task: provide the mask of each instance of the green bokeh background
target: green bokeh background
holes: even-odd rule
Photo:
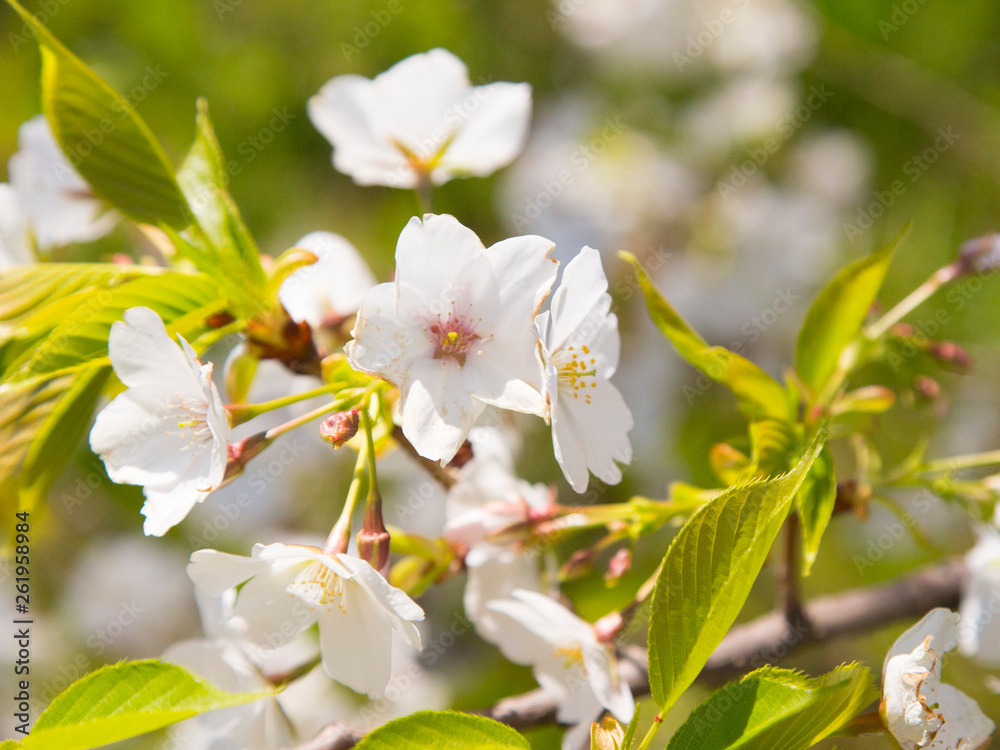
[[[152,67],[167,75],[159,86],[132,101],[177,162],[193,138],[195,98],[207,97],[222,147],[240,168],[229,186],[262,250],[276,256],[308,231],[323,229],[342,233],[364,252],[378,278],[389,277],[396,237],[417,206],[412,194],[383,188],[360,188],[330,166],[330,147],[305,115],[305,102],[331,76],[350,72],[372,77],[408,55],[442,45],[467,62],[473,80],[530,81],[537,112],[563,90],[591,91],[610,115],[623,108],[649,134],[671,139],[670,103],[682,103],[706,82],[668,83],[654,77],[610,73],[558,35],[546,14],[552,9],[545,1],[398,0],[399,13],[383,2],[301,0],[291,3],[238,0],[53,0],[27,3],[65,43],[119,91],[128,95]],[[902,165],[929,146],[939,128],[955,127],[959,142],[907,190],[862,241],[842,243],[843,260],[858,256],[912,220],[912,235],[892,266],[882,301],[895,302],[952,256],[961,241],[996,229],[1000,197],[1000,5],[990,0],[909,3],[918,10],[886,37],[884,23],[905,4],[888,0],[831,0],[810,5],[823,35],[815,61],[801,74],[803,85],[824,84],[836,93],[809,125],[846,127],[865,137],[874,157],[873,189],[881,192],[900,176]],[[875,583],[969,546],[968,533],[934,534],[931,552],[911,544],[898,545],[875,569],[859,570],[850,553],[882,533],[885,515],[868,522],[843,517],[834,522],[806,590],[809,595]],[[740,429],[732,401],[717,388],[651,439],[662,439],[671,471],[639,483],[628,480],[606,494],[605,501],[627,498],[631,492],[659,494],[670,480],[710,481],[703,450]],[[969,347],[977,362],[978,390],[967,390],[957,375],[941,379],[955,406],[968,405],[997,388],[1000,290],[994,280],[961,308],[941,300],[950,317],[941,335]],[[37,51],[14,14],[0,5],[0,166],[15,151],[18,125],[39,111]],[[469,634],[445,668],[459,686],[457,707],[476,708],[534,684],[527,670],[510,666]],[[489,243],[513,234],[496,207],[496,177],[450,182],[435,195],[436,209],[455,214]],[[88,542],[89,527],[73,528],[54,515],[38,529],[36,594],[42,603],[61,596],[61,576]],[[808,649],[781,663],[816,673],[857,658],[879,672],[883,655],[902,625]],[[606,589],[596,575],[566,587],[585,616],[595,617],[631,598],[630,588],[655,567],[669,534],[645,543],[635,568],[617,588]],[[949,422],[929,410],[910,417],[897,408],[884,419],[886,454],[899,459],[916,434]],[[978,699],[987,714],[1000,724],[1000,698],[984,687],[988,672],[955,654],[945,664],[946,678]],[[112,511],[101,511],[102,524],[138,535],[138,488],[108,490]],[[137,234],[123,227],[101,242],[59,251],[67,257],[97,259],[136,247]],[[521,469],[531,479],[549,481],[559,474],[547,448],[527,453]],[[980,433],[979,451],[998,445],[997,399],[983,401],[987,425]],[[643,310],[633,304],[622,311],[624,346],[667,346],[630,337]],[[765,572],[743,617],[763,613],[772,603],[771,578]],[[857,738],[824,743],[843,748],[889,748],[885,738]],[[558,747],[558,732],[546,729],[531,734],[534,747]],[[263,143],[276,110],[292,115],[288,126]],[[88,471],[94,458],[83,451],[64,482]],[[699,685],[674,712],[681,715],[709,692]],[[453,603],[461,591],[453,584],[441,597]],[[528,439],[545,444],[544,428],[536,428]],[[322,504],[322,498],[302,498],[303,509]],[[658,388],[657,372],[649,372],[648,388]],[[933,305],[918,312],[916,321],[935,312]],[[632,406],[638,409],[643,394],[632,394]],[[178,536],[147,543],[172,544]],[[781,154],[766,169],[780,168]]]

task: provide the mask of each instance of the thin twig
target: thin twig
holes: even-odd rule
[[[392,436],[399,446],[405,450],[410,456],[420,464],[429,475],[437,481],[448,491],[457,481],[452,473],[437,462],[420,455],[412,444],[405,436],[400,426],[394,425],[392,432]]]
[[[935,607],[955,607],[959,600],[965,569],[962,559],[955,559],[923,570],[906,578],[888,585],[845,592],[815,599],[803,608],[812,626],[807,629],[790,628],[783,612],[776,611],[732,629],[703,669],[700,678],[717,685],[761,666],[783,659],[788,653],[805,645],[853,634],[869,632],[898,621],[922,616]],[[527,693],[503,699],[492,707],[475,713],[492,718],[520,730],[556,723],[557,699],[543,689],[536,689]],[[626,647],[619,652],[620,677],[627,682],[636,698],[649,693],[648,674],[645,653],[637,647]],[[311,742],[291,750],[343,750],[352,746],[363,735],[355,729],[332,724],[323,731],[332,739],[320,743],[321,735]]]

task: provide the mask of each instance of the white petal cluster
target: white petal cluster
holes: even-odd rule
[[[421,636],[414,622],[422,620],[425,613],[406,594],[387,583],[367,562],[344,553],[330,555],[315,547],[277,544],[255,545],[250,558],[205,549],[194,553],[187,571],[198,589],[211,596],[219,596],[241,584],[233,615],[242,622],[242,637],[262,647],[279,647],[318,622],[323,667],[329,676],[353,690],[375,698],[382,694],[391,676],[390,651],[393,631],[415,648],[421,649]]]
[[[599,252],[591,247],[586,247],[566,266],[561,284],[553,297],[551,308],[536,319],[544,369],[544,382],[548,413],[552,426],[555,455],[573,489],[581,493],[587,489],[590,471],[607,484],[617,484],[623,476],[616,462],[630,463],[633,451],[627,434],[633,426],[632,415],[620,393],[610,381],[618,365],[620,343],[616,316],[610,312],[611,299]]]
[[[941,682],[941,656],[958,645],[959,615],[947,609],[937,608],[928,613],[923,619],[900,636],[888,653],[884,664],[882,682],[883,699],[881,709],[883,722],[903,750],[975,750],[987,744],[994,730],[994,723],[985,716],[975,701],[955,687]]]
[[[109,339],[109,357],[115,373],[126,389],[99,413],[90,434],[90,447],[104,461],[109,477],[117,483],[142,485],[146,501],[141,511],[146,518],[144,530],[147,535],[160,536],[183,519],[193,507],[223,482],[228,456],[229,425],[225,407],[212,380],[212,364],[202,364],[186,341],[178,336],[180,346],[170,338],[160,317],[149,308],[137,307],[124,312],[124,320],[113,323]]]
[[[11,185],[4,183],[0,183],[0,270],[14,265],[27,264],[33,261],[28,232],[27,219],[17,193]]]
[[[396,280],[373,288],[362,304],[347,352],[352,367],[397,385],[401,393],[402,430],[421,455],[444,463],[452,458],[487,405],[541,415],[551,420],[557,458],[574,490],[585,491],[591,471],[606,483],[618,483],[622,475],[615,462],[630,462],[632,454],[628,433],[633,425],[632,414],[610,379],[618,365],[619,337],[599,253],[588,247],[569,263],[550,310],[537,314],[556,277],[556,264],[551,259],[552,243],[538,236],[515,237],[485,248],[476,235],[449,215],[429,215],[409,221],[396,244]]]
[[[538,414],[543,406],[531,322],[555,279],[557,265],[549,256],[553,244],[538,236],[515,237],[485,248],[477,236],[451,216],[430,214],[409,221],[396,244],[396,280],[373,288],[364,301],[346,351],[353,368],[397,384],[401,393],[402,431],[422,456],[448,462],[458,450],[486,405]]]
[[[118,215],[93,194],[90,187],[71,164],[56,141],[47,120],[41,114],[21,124],[18,135],[19,150],[9,159],[8,168],[11,189],[16,193],[25,228],[30,231],[38,248],[44,252],[70,243],[91,241],[106,235],[118,222]],[[0,245],[7,245],[0,236]],[[0,222],[0,233],[4,229]]]
[[[317,262],[297,270],[284,280],[279,290],[279,299],[293,320],[300,322],[304,321],[314,328],[330,323],[334,323],[356,313],[368,292],[376,283],[375,278],[355,247],[342,236],[330,232],[316,231],[305,236],[295,243],[295,247],[310,251],[317,256]]]
[[[510,598],[492,601],[487,607],[506,621],[497,632],[497,644],[506,657],[514,662],[531,666],[538,683],[559,698],[557,718],[562,723],[576,725],[574,730],[566,733],[563,742],[564,750],[575,748],[589,735],[590,725],[606,709],[622,722],[630,721],[634,712],[634,703],[629,686],[620,679],[613,647],[597,640],[593,626],[578,617],[552,598],[536,592],[518,589],[512,592]]]
[[[966,564],[968,571],[960,607],[961,623],[959,631],[959,647],[962,653],[973,658],[983,665],[993,667],[1000,666],[1000,533],[991,527],[981,532],[978,542],[966,556]]]
[[[333,166],[352,177],[359,185],[383,185],[400,188],[413,188],[425,180],[437,186],[459,176],[487,176],[512,161],[523,148],[531,115],[531,90],[529,84],[500,82],[472,87],[465,64],[447,50],[436,49],[406,58],[372,80],[356,75],[341,75],[329,80],[309,102],[308,111],[314,126],[334,145]]]

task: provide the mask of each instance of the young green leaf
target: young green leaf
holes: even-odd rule
[[[810,678],[792,671],[766,667],[724,687],[696,709],[670,740],[666,750],[803,750],[836,732],[879,696],[871,674],[863,665],[852,664],[842,666],[818,678]]]
[[[430,747],[452,750],[526,750],[530,747],[527,741],[512,729],[491,719],[449,711],[420,711],[400,719],[389,722],[366,736],[357,746],[358,750],[423,750]]]
[[[798,338],[796,353],[796,364],[800,379],[816,393],[822,390],[836,370],[843,350],[857,338],[869,310],[881,288],[894,251],[904,239],[906,232],[905,228],[887,247],[852,263],[840,271],[815,299],[807,314]]]
[[[178,228],[186,227],[192,219],[185,200],[176,182],[172,166],[158,141],[127,100],[115,92],[16,0],[6,0],[30,29],[38,42],[42,56],[42,97],[43,109],[56,138],[71,163],[90,184],[95,193],[137,221],[156,225],[161,223]]]
[[[619,256],[632,265],[646,301],[652,320],[685,360],[713,380],[725,386],[736,396],[742,412],[751,421],[766,418],[788,421],[792,418],[788,396],[784,388],[754,363],[722,347],[708,345],[669,304],[656,288],[634,255],[620,251]]]
[[[771,479],[751,481],[731,487],[701,507],[684,525],[669,547],[653,591],[649,628],[649,672],[651,693],[661,712],[666,712],[695,679],[740,612],[804,478],[822,448],[826,435],[825,426],[817,435],[799,463],[791,472]]]
[[[47,338],[12,364],[10,374],[0,383],[0,393],[7,384],[48,378],[82,369],[97,361],[107,362],[108,335],[112,324],[121,319],[124,310],[137,306],[149,307],[158,313],[170,330],[182,334],[190,341],[204,330],[206,318],[225,306],[225,300],[220,299],[218,286],[209,277],[175,273],[166,273],[135,280],[102,294],[91,295],[57,325]]]
[[[74,379],[71,386],[35,434],[18,475],[19,493],[18,511],[33,510],[73,455],[73,450],[67,450],[67,446],[76,446],[83,437],[103,388],[111,373],[111,367],[97,365],[89,368]]]
[[[783,420],[763,419],[751,423],[749,428],[752,450],[751,458],[754,472],[757,476],[781,473],[788,468],[790,456],[798,444],[798,435],[794,426]]]
[[[105,666],[75,682],[55,698],[38,719],[28,736],[13,746],[19,750],[87,750],[144,734],[202,713],[244,704],[267,697],[273,693],[228,693],[213,686],[179,666],[155,660],[142,660]]]
[[[829,450],[824,448],[807,474],[798,494],[798,509],[802,533],[803,562],[802,575],[808,575],[817,556],[820,544],[833,512],[836,500],[837,488],[833,461]]]
[[[209,247],[193,246],[196,252],[192,260],[200,269],[216,278],[259,295],[264,293],[266,277],[260,262],[259,251],[227,189],[228,177],[224,158],[212,125],[206,100],[200,99],[196,116],[197,132],[195,140],[177,173],[177,180],[200,226],[210,243]]]

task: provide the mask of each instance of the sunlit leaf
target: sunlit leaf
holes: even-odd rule
[[[792,416],[788,394],[781,385],[755,364],[737,354],[719,346],[710,346],[687,324],[658,291],[636,258],[629,253],[621,252],[620,256],[632,265],[646,301],[651,319],[684,359],[711,379],[724,385],[736,396],[742,412],[750,420],[769,418],[788,421]]]
[[[798,495],[798,507],[802,533],[803,563],[802,575],[808,575],[817,556],[821,541],[832,515],[836,501],[837,487],[833,461],[829,449],[824,449],[817,458],[803,482]]]
[[[491,719],[448,711],[420,711],[405,717],[389,722],[366,736],[357,746],[358,750],[423,750],[430,747],[448,750],[526,750],[530,747],[527,741],[512,729]]]
[[[244,704],[266,697],[272,693],[230,693],[220,690],[179,666],[155,660],[143,660],[105,666],[73,683],[56,697],[35,723],[30,735],[13,746],[22,750],[87,750],[147,733],[202,713]]]
[[[823,389],[836,370],[844,349],[857,338],[870,308],[881,288],[894,251],[906,235],[905,229],[885,248],[867,257],[857,260],[841,270],[819,294],[809,309],[798,338],[796,353],[796,364],[800,379],[816,393]]]
[[[43,109],[55,136],[70,162],[89,183],[95,193],[137,221],[152,224],[164,224],[180,228],[189,225],[191,218],[186,201],[175,180],[172,166],[157,139],[125,98],[115,92],[16,0],[7,0],[36,37],[42,54],[42,97]]]
[[[818,678],[811,678],[792,671],[766,667],[722,688],[695,710],[670,740],[666,750],[802,750],[835,733],[868,705],[879,698],[871,673],[864,665],[852,664],[842,666]]]
[[[701,507],[685,524],[672,542],[659,572],[652,597],[649,630],[649,672],[651,692],[662,713],[668,710],[695,679],[740,612],[806,474],[822,448],[826,434],[825,428],[816,436],[800,462],[791,472],[771,479],[751,481],[731,487]]]

